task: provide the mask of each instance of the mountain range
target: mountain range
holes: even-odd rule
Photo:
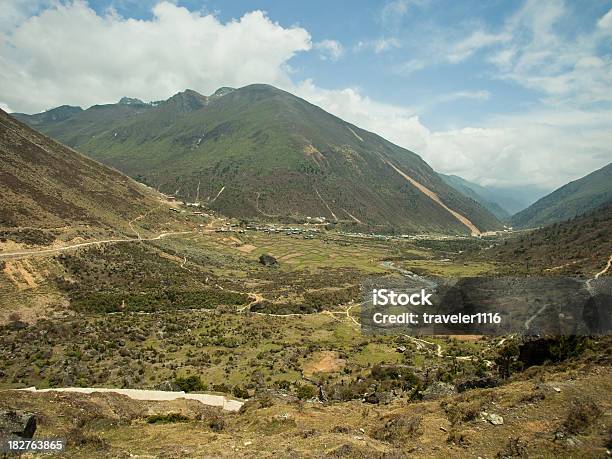
[[[602,168],[563,186],[542,198],[527,208],[512,216],[511,223],[514,227],[525,228],[539,227],[555,223],[565,221],[584,214],[612,202],[612,162]]]
[[[490,190],[477,184],[468,181],[456,175],[447,175],[439,173],[440,176],[444,182],[466,196],[476,201],[488,210],[500,220],[507,220],[511,214],[496,201],[497,196],[489,196],[492,194]]]
[[[145,103],[137,99],[124,98],[116,104],[97,105],[84,110],[78,107],[62,106],[37,115],[14,114],[16,118],[87,155],[167,194],[175,195],[189,202],[198,202],[229,216],[265,219],[304,219],[308,217],[324,217],[328,220],[386,231],[474,233],[502,228],[498,218],[475,200],[451,187],[418,155],[326,112],[300,98],[271,86],[256,84],[237,89],[221,88],[209,97],[188,89],[164,101]]]

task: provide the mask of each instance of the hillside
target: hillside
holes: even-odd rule
[[[499,219],[504,220],[510,217],[510,213],[497,202],[489,197],[491,193],[488,189],[477,184],[468,181],[456,175],[451,175],[439,174],[444,182],[466,196],[476,201]]]
[[[417,155],[340,119],[297,97],[268,85],[251,85],[240,89],[222,88],[208,98],[188,89],[164,101],[147,104],[137,102],[95,106],[62,119],[39,122],[38,129],[96,159],[169,194],[174,194],[188,201],[197,201],[230,216],[266,219],[285,219],[302,220],[308,217],[319,217],[382,231],[468,233],[500,228],[501,224],[489,211],[449,186]],[[16,115],[23,121],[33,123],[32,115]]]
[[[586,214],[564,222],[554,224],[501,242],[486,250],[487,256],[493,260],[500,261],[515,275],[521,268],[531,273],[539,273],[559,275],[565,274],[570,275],[579,274],[590,275],[605,268],[607,261],[612,254],[612,204],[607,204]]]
[[[586,176],[562,186],[548,195],[542,198],[526,209],[514,215],[511,219],[512,226],[522,228],[533,228],[567,220],[595,209],[604,204],[612,202],[612,162],[602,168]]]
[[[133,180],[56,142],[24,125],[0,110],[0,216],[0,228],[4,237],[17,228],[26,228],[30,230],[50,230],[59,231],[66,228],[95,232],[134,234],[127,223],[152,207],[159,206],[158,194]]]

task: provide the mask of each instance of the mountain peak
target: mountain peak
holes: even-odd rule
[[[145,103],[141,100],[137,98],[123,97],[119,100],[119,102],[117,103],[124,105],[144,105]]]
[[[211,96],[212,97],[221,97],[234,91],[235,91],[235,88],[227,87],[221,87],[215,91]]]
[[[191,89],[187,89],[174,95],[168,99],[162,104],[167,105],[173,105],[178,111],[185,112],[195,111],[206,105],[207,101],[207,97],[202,95],[196,91]]]

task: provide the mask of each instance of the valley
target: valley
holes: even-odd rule
[[[286,105],[323,123],[319,128],[342,133],[344,143],[297,150],[321,170],[294,176],[293,162],[249,176],[239,161],[191,179],[178,170],[152,181],[134,169],[130,171],[147,186],[55,142],[2,113],[0,232],[0,410],[25,410],[38,418],[37,435],[67,438],[70,457],[201,457],[204,451],[222,457],[271,457],[278,453],[308,457],[498,457],[555,455],[598,457],[608,448],[610,350],[610,335],[526,336],[550,308],[541,302],[558,301],[561,296],[591,297],[605,305],[610,268],[610,207],[604,205],[569,220],[538,229],[511,230],[484,207],[501,212],[485,200],[480,203],[450,187],[418,157],[277,90],[257,85],[208,97],[187,91],[153,107],[136,105],[61,111],[61,116],[29,118],[31,126],[81,121],[90,139],[96,138],[88,118],[110,109],[103,121],[139,123],[146,113],[159,117],[145,119],[173,129],[194,114],[217,119],[219,106],[231,112],[255,104]],[[372,280],[390,282],[409,280],[429,288],[450,281],[477,287],[483,278],[484,288],[501,294],[504,310],[521,328],[521,333],[443,334],[368,333],[362,320],[364,286]],[[382,180],[371,202],[348,200],[349,196],[369,197],[376,180]],[[539,278],[550,279],[556,291],[537,292]],[[281,176],[297,180],[268,187]],[[385,202],[378,215],[369,204]],[[514,304],[529,304],[528,315]],[[240,136],[224,141],[240,146]],[[233,152],[240,156],[251,148]]]

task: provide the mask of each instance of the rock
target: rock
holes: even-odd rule
[[[380,403],[380,399],[379,395],[375,392],[365,396],[364,401],[367,403],[374,404],[378,404]]]
[[[422,396],[424,400],[433,400],[444,397],[456,394],[457,392],[456,388],[453,385],[439,381],[437,381],[429,386],[422,392]]]
[[[32,438],[36,430],[37,426],[36,416],[30,413],[19,411],[7,410],[9,411],[0,411],[0,436],[7,436],[9,437],[14,436],[22,438]]]
[[[319,386],[319,391],[318,398],[321,402],[325,403],[329,401],[329,399],[325,390],[323,387],[324,386]]]
[[[502,425],[504,422],[503,417],[494,413],[481,412],[481,418],[485,421],[487,421],[494,425]]]
[[[171,391],[169,392],[181,391],[181,388],[175,383],[173,381],[165,380],[154,386],[154,389],[164,391]]]
[[[385,404],[389,403],[393,400],[393,396],[392,392],[388,391],[375,391],[365,396],[364,400],[366,403],[377,404]]]
[[[404,346],[398,346],[396,350],[399,353],[403,353],[405,352],[407,348]]]
[[[457,384],[457,388],[458,392],[463,392],[470,389],[483,388],[488,388],[495,387],[499,384],[499,380],[495,378],[489,377],[484,377],[482,378],[477,378],[463,381]]]
[[[259,263],[265,266],[274,266],[278,265],[278,262],[276,258],[268,254],[262,254],[259,258]]]

